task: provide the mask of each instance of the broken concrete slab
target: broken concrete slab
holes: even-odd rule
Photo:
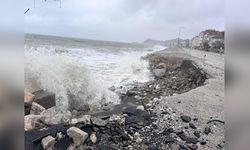
[[[58,124],[62,123],[65,124],[65,120],[71,120],[69,119],[71,118],[67,119],[63,117],[68,117],[66,116],[70,117],[70,113],[69,115],[68,112],[61,113],[57,111],[55,107],[54,107],[47,109],[40,114],[44,117],[41,118],[41,121],[45,124],[49,126]]]
[[[35,102],[34,101],[31,105],[31,107],[30,114],[39,115],[44,111],[45,111],[45,108],[39,104]]]
[[[107,125],[109,123],[107,122],[109,121],[105,120],[95,117],[91,117],[91,120],[92,124],[93,124],[97,126],[101,126],[102,127]]]
[[[25,131],[29,131],[35,129],[39,129],[44,127],[44,124],[40,122],[40,119],[43,117],[40,115],[35,115],[32,114],[24,116],[24,127]]]
[[[75,145],[78,146],[84,143],[85,141],[88,137],[88,133],[87,133],[76,127],[72,127],[68,129],[67,132],[68,136],[73,139]]]
[[[55,138],[51,137],[53,136],[48,136],[44,138],[43,138],[41,142],[42,146],[44,150],[51,149],[53,149],[56,142]]]
[[[34,100],[35,96],[35,95],[29,92],[25,92],[24,95],[24,103],[30,103]]]

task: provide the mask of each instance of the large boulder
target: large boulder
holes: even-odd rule
[[[48,137],[43,138],[41,142],[42,146],[44,150],[51,150],[49,149],[53,150],[54,148],[54,146],[56,142],[55,138],[54,138],[51,136],[46,136]]]
[[[88,133],[85,132],[80,129],[75,127],[72,127],[68,129],[67,132],[68,136],[73,139],[74,144],[77,146],[79,146],[85,142],[85,141],[88,137]]]
[[[40,115],[35,115],[32,114],[24,116],[24,127],[25,131],[31,131],[29,130],[39,129],[45,127],[43,123],[41,121],[42,116]]]
[[[31,107],[30,114],[39,115],[44,111],[45,111],[45,108],[37,103],[35,102],[34,101],[31,105]]]
[[[154,75],[154,76],[159,78],[164,76],[166,72],[166,70],[164,69],[153,69],[153,71],[152,71]]]
[[[50,126],[53,125],[62,124],[66,124],[66,125],[70,123],[72,116],[70,112],[69,111],[63,112],[58,111],[57,109],[53,107],[53,108],[48,109],[42,112],[41,114],[42,116],[41,121],[45,124]]]
[[[107,125],[108,123],[108,121],[107,120],[103,120],[103,119],[95,117],[91,117],[91,119],[90,119],[93,125],[100,126],[102,127]]]
[[[24,103],[30,103],[34,100],[35,96],[35,95],[29,92],[25,92],[24,95]]]
[[[25,115],[31,114],[30,113],[31,107],[31,103],[32,103],[35,97],[35,95],[29,92],[25,92],[24,95],[24,105]]]
[[[156,65],[152,71],[155,76],[158,77],[163,77],[165,75],[166,71],[167,68],[165,63],[158,63],[160,64]]]
[[[55,106],[56,104],[55,94],[54,93],[42,90],[40,90],[33,93],[35,95],[34,99],[34,103],[35,102],[42,106],[46,109],[50,108]]]

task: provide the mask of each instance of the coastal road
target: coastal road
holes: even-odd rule
[[[200,58],[200,59],[204,59],[204,63],[224,70],[224,54],[220,54],[212,52],[205,51],[201,50],[189,49],[183,49],[184,51],[193,57]]]
[[[160,52],[160,55],[172,56],[176,56],[190,59],[192,60],[209,75],[209,77],[203,86],[194,89],[185,93],[177,94],[173,96],[167,97],[162,99],[156,109],[158,110],[162,110],[166,107],[170,108],[175,111],[177,116],[184,114],[192,117],[193,118],[200,118],[195,123],[201,132],[205,127],[209,126],[212,130],[212,134],[201,137],[207,140],[207,145],[200,145],[198,149],[201,150],[206,150],[217,149],[220,147],[217,145],[223,145],[224,141],[224,124],[220,123],[215,124],[207,124],[208,120],[215,119],[224,121],[224,59],[224,54],[220,54],[211,52],[204,51],[191,49],[167,49]]]

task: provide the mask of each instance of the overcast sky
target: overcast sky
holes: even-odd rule
[[[25,33],[31,33],[75,37],[93,39],[117,41],[132,42],[140,42],[148,38],[163,40],[174,38],[178,36],[179,27],[184,27],[181,33],[181,38],[191,38],[199,33],[200,31],[211,28],[219,30],[224,30],[224,0],[62,0],[62,5],[61,9],[59,1],[48,0],[45,2],[42,0],[36,0],[35,8],[32,0],[25,0],[25,8],[31,8],[29,12],[25,15]]]

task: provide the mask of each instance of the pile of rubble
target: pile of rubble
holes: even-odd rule
[[[199,147],[207,144],[206,136],[213,133],[212,129],[208,125],[203,129],[196,125],[197,118],[193,118],[189,116],[185,115],[178,116],[169,108],[164,109],[161,113],[156,113],[154,108],[161,99],[152,100],[149,107],[139,106],[133,106],[127,107],[119,114],[108,116],[97,116],[83,115],[76,118],[70,118],[68,123],[49,126],[40,130],[36,130],[26,131],[25,136],[25,141],[26,149],[43,149],[50,150],[48,149],[89,150],[96,149],[101,150],[132,149],[148,149],[152,150],[161,149],[190,149],[194,150]]]
[[[83,113],[76,115],[69,111],[62,113],[58,112],[55,108],[55,99],[54,94],[43,91],[36,93],[25,93],[25,145],[27,150],[43,149],[48,150],[56,149],[65,150],[104,150],[129,149],[127,150],[142,149],[156,150],[159,149],[188,149],[195,150],[205,145],[209,142],[206,138],[209,134],[213,134],[213,130],[209,124],[204,127],[197,124],[198,119],[184,114],[178,115],[170,108],[164,108],[160,111],[155,109],[164,98],[164,96],[170,96],[188,91],[199,86],[203,85],[207,77],[205,73],[194,65],[192,61],[179,58],[167,58],[153,55],[148,57],[150,64],[151,71],[155,76],[155,80],[141,85],[136,85],[125,94],[121,95],[123,102],[132,102],[130,105],[122,108],[119,113],[107,115],[88,115]],[[211,120],[211,123],[219,122],[215,120]],[[217,147],[222,148],[224,143]]]
[[[122,95],[122,101],[133,101],[140,104],[145,105],[149,101],[155,98],[167,97],[186,92],[190,91],[190,90],[203,85],[208,77],[206,73],[197,67],[191,60],[175,57],[165,57],[158,55],[151,54],[145,58],[148,59],[150,64],[150,68],[152,72],[155,77],[155,80],[146,83],[140,84],[129,90],[128,90],[126,94]]]

